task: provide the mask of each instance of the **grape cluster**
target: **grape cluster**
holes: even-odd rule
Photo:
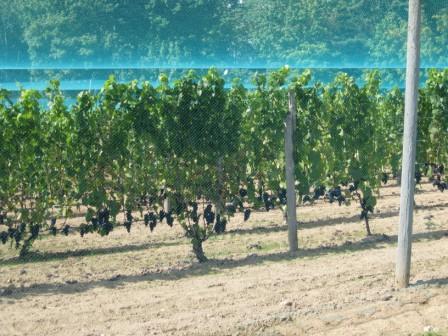
[[[108,209],[104,208],[98,212],[98,220],[99,232],[101,236],[106,236],[111,232],[113,228],[113,224],[110,221],[110,213]]]
[[[235,214],[237,210],[237,207],[234,202],[228,202],[227,204],[226,202],[225,208],[227,213],[231,215]]]
[[[302,203],[304,204],[308,203],[312,204],[314,201],[318,200],[322,197],[325,197],[327,193],[326,192],[326,187],[322,185],[320,186],[316,186],[313,191],[313,195],[304,195],[302,198]]]
[[[246,189],[242,188],[239,189],[239,194],[241,198],[244,198],[248,196],[248,193]]]
[[[70,228],[70,226],[68,225],[64,225],[64,227],[62,229],[62,233],[66,236],[68,236]]]
[[[144,215],[144,220],[145,226],[149,226],[151,232],[153,232],[154,228],[156,227],[158,218],[154,212],[149,212]]]
[[[197,202],[190,202],[190,206],[192,207],[192,211],[190,213],[190,219],[196,224],[198,224],[200,219],[201,214],[200,216],[198,213],[198,206]]]
[[[225,232],[227,223],[227,219],[219,214],[217,215],[216,216],[216,222],[214,227],[215,233],[220,234]]]
[[[321,186],[317,186],[314,190],[313,195],[313,200],[317,200],[321,197],[325,196],[326,192],[326,187],[322,185]]]
[[[8,232],[4,231],[0,232],[0,241],[3,243],[1,244],[6,244],[7,241],[9,237]]]
[[[30,227],[30,235],[29,239],[32,240],[37,239],[38,236],[40,231],[40,226],[37,224],[31,224]]]
[[[431,175],[429,179],[433,186],[438,188],[437,189],[442,192],[444,192],[447,188],[448,190],[448,183],[444,181],[442,181],[442,176],[444,175],[445,169],[444,164],[425,163],[425,167],[427,170],[431,169]]]
[[[1,244],[6,244],[7,241],[9,237],[8,232],[4,231],[0,232],[0,241],[3,243]],[[7,214],[4,212],[0,212],[0,225],[4,225]]]
[[[359,183],[361,182],[357,181],[354,181],[352,185],[351,183],[349,186],[349,192],[352,193],[356,192],[357,191],[359,187]]]
[[[169,211],[165,216],[167,223],[170,227],[172,227],[174,223],[174,219],[172,211]]]
[[[98,232],[102,236],[107,236],[113,229],[113,224],[110,220],[110,214],[109,209],[105,208],[98,211],[96,216],[92,217],[89,224],[84,223],[80,225],[79,230],[81,238],[82,237],[89,233]],[[62,229],[62,233],[67,236],[70,229],[70,225],[65,225]],[[52,222],[52,224],[50,227],[50,232],[54,232],[56,235],[56,229]],[[54,220],[54,224],[56,223]]]
[[[287,190],[284,188],[280,188],[278,191],[278,199],[281,205],[286,205],[287,203]]]
[[[56,218],[54,217],[53,216],[50,220],[50,225],[49,230],[51,235],[56,236],[57,232],[56,223]]]
[[[165,209],[161,209],[158,214],[159,218],[158,216],[160,222],[161,222],[166,218],[167,214],[164,210]]]
[[[384,185],[386,185],[387,184],[389,179],[389,175],[387,173],[383,172],[381,176],[381,180]]]
[[[304,195],[302,199],[302,202],[303,204],[310,203],[310,204],[313,203],[313,198],[309,195]]]
[[[433,186],[438,188],[439,191],[443,192],[448,189],[448,183],[442,181],[440,175],[438,175],[436,179],[433,182]]]
[[[85,234],[96,232],[100,232],[100,228],[99,221],[98,217],[99,217],[99,213],[97,217],[92,217],[91,222],[91,224],[81,224],[79,228],[81,238],[82,236],[83,238]],[[62,231],[65,235],[69,235],[68,234],[70,227],[65,225]],[[104,235],[104,234],[105,233],[101,234]]]
[[[241,211],[243,211],[244,221],[244,222],[248,221],[251,215],[251,209],[247,208],[247,209],[244,208],[243,199],[245,199],[248,195],[247,189],[241,188],[239,190],[239,196],[242,198],[239,198],[237,204]],[[286,197],[286,194],[285,195]],[[235,204],[235,201],[234,202]]]
[[[14,239],[16,248],[19,248],[20,244],[21,241],[24,236],[26,229],[26,224],[24,223],[20,223],[16,228],[9,226],[7,231],[4,231],[0,233],[0,239],[3,244],[7,244],[6,243],[8,239]],[[37,231],[36,228],[31,227],[32,233],[33,236],[34,234],[37,238],[38,233],[38,229]]]
[[[80,236],[83,238],[86,233],[89,233],[90,229],[89,231],[89,225],[85,224],[81,224],[79,230],[80,228]]]
[[[213,212],[211,203],[209,204],[205,207],[204,212],[204,216],[205,222],[207,226],[214,224],[213,228],[215,232],[215,233],[220,234],[226,231],[227,219],[219,214],[216,215],[215,212]]]
[[[204,217],[207,225],[210,225],[214,223],[215,219],[215,214],[212,210],[212,205],[210,204],[208,204],[205,209],[204,212]]]
[[[445,168],[443,164],[428,163],[428,162],[424,164],[426,170],[430,170],[428,169],[431,168],[431,174],[434,176],[440,175],[444,175],[444,170]]]
[[[197,202],[190,202],[186,203],[181,200],[180,195],[174,195],[174,205],[172,209],[167,212],[163,209],[155,212],[149,210],[144,216],[144,224],[149,227],[152,233],[158,222],[165,220],[169,226],[173,226],[174,222],[174,215],[182,216],[187,213],[189,218],[195,225],[199,223],[202,216],[207,226],[213,225],[213,229],[215,233],[220,234],[226,231],[228,220],[223,214],[215,214],[212,204],[208,204],[205,208],[203,214],[199,214],[199,206]],[[110,210],[107,208],[102,208],[91,218],[89,222],[81,224],[79,227],[80,236],[83,237],[87,234],[96,232],[103,236],[109,235],[113,228],[113,223],[110,217]],[[232,202],[225,203],[226,214],[234,214],[238,210],[244,213],[244,221],[248,221],[252,213],[251,209],[244,207],[243,201],[248,195],[248,190],[240,187],[239,194],[240,197],[235,196]],[[9,227],[8,231],[0,232],[0,241],[4,244],[10,239],[15,240],[17,248],[24,238],[27,227],[25,223],[21,223],[17,228]],[[261,194],[261,198],[265,204],[267,210],[273,209],[275,202],[286,203],[286,189],[280,189],[277,197],[265,192]],[[58,230],[67,237],[72,229],[69,225],[63,225],[59,230],[56,225],[57,221],[56,217],[51,217],[48,229],[49,233],[56,237]],[[25,242],[30,242],[38,237],[41,227],[36,224],[29,224],[29,235]],[[126,209],[125,214],[124,226],[129,234],[130,233],[134,218],[131,209]],[[157,199],[147,195],[137,198],[137,203],[141,205],[150,206]],[[5,223],[6,213],[0,211],[0,224]],[[163,188],[160,196],[166,198]]]
[[[245,209],[244,212],[244,222],[248,221],[250,217],[251,213],[251,209]]]
[[[337,186],[329,190],[326,196],[329,200],[330,203],[337,201],[339,205],[340,206],[347,201],[346,200],[345,196],[342,193],[341,187],[339,186]]]
[[[422,172],[419,169],[415,171],[415,178],[416,184],[420,184],[423,176]]]
[[[125,214],[126,218],[124,224],[125,227],[128,233],[130,233],[132,224],[133,222],[133,218],[132,211],[128,209]]]
[[[269,193],[265,192],[263,192],[262,195],[262,200],[264,204],[266,211],[270,211],[270,210],[275,208],[275,206],[276,196],[270,195]]]
[[[137,199],[137,205],[140,207],[148,207],[152,205],[153,205],[156,200],[156,197],[152,195],[146,194],[144,194]],[[165,189],[162,189],[161,194],[162,192]]]

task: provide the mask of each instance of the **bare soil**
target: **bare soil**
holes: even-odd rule
[[[44,237],[33,245],[33,253],[27,260],[19,260],[16,250],[0,246],[0,335],[10,336],[19,335],[240,335],[421,335],[430,330],[448,336],[448,194],[436,191],[430,184],[423,184],[416,196],[417,210],[415,214],[413,256],[411,286],[407,289],[397,289],[394,284],[394,274],[398,218],[399,188],[393,185],[382,188],[377,210],[370,221],[374,236],[366,238],[364,224],[359,219],[359,205],[341,206],[320,202],[312,206],[299,206],[298,211],[300,222],[299,237],[300,251],[294,255],[287,252],[287,231],[280,211],[254,213],[250,221],[244,224],[240,213],[231,221],[226,234],[213,237],[203,245],[210,262],[197,264],[190,253],[191,247],[179,226],[170,229],[166,224],[158,226],[152,234],[142,224],[136,224],[129,235],[122,226],[103,238],[97,235]]]

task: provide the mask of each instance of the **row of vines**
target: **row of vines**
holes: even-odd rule
[[[200,79],[192,71],[171,85],[163,75],[157,87],[135,81],[124,85],[111,77],[99,93],[81,92],[73,105],[68,106],[56,80],[43,92],[24,89],[18,99],[12,99],[8,91],[0,90],[0,240],[18,247],[22,256],[27,254],[35,240],[42,234],[67,234],[75,230],[83,236],[90,233],[108,235],[116,225],[123,225],[130,233],[133,222],[142,221],[151,231],[159,224],[180,224],[192,243],[194,252],[199,261],[207,260],[201,245],[211,234],[225,232],[227,220],[236,212],[243,212],[246,221],[254,209],[268,211],[276,207],[284,208],[286,201],[284,177],[284,122],[288,106],[288,90],[294,90],[297,98],[297,125],[295,140],[297,202],[312,203],[320,198],[339,205],[357,202],[360,207],[360,219],[365,221],[367,234],[371,233],[368,218],[374,209],[380,185],[399,175],[404,103],[403,93],[400,89],[380,90],[380,78],[376,72],[368,73],[362,86],[346,74],[340,74],[330,84],[311,83],[311,74],[307,72],[295,77],[285,68],[266,76],[258,74],[254,79],[254,89],[248,90],[236,80],[228,89],[224,80],[214,69]],[[448,153],[448,71],[433,70],[420,94],[417,182],[427,173],[441,191],[445,190],[444,171]],[[75,228],[69,227],[70,220],[76,210],[85,212],[85,223]]]

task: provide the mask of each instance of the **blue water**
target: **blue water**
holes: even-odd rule
[[[134,67],[120,68],[90,68],[86,69],[80,68],[35,68],[31,69],[19,68],[10,68],[0,69],[0,88],[14,92],[18,92],[21,88],[28,89],[44,90],[51,79],[59,79],[62,91],[74,93],[86,90],[91,91],[99,91],[110,75],[114,75],[118,81],[124,83],[133,80],[148,81],[154,86],[158,85],[158,78],[162,73],[168,75],[169,81],[173,82],[191,69],[183,68],[142,68]],[[405,69],[401,68],[315,68],[311,70],[313,78],[312,82],[319,81],[325,83],[332,81],[338,72],[345,72],[357,79],[358,83],[362,84],[365,73],[374,69],[379,71],[382,79],[381,86],[385,89],[393,87],[404,87]],[[257,73],[267,74],[276,69],[270,68],[235,68],[230,67],[218,69],[229,88],[236,77],[248,88],[253,88],[252,79]],[[209,69],[197,68],[193,70],[200,76],[206,73]],[[305,69],[291,69],[291,74],[300,74]],[[422,84],[426,79],[426,69],[422,69],[421,78]]]

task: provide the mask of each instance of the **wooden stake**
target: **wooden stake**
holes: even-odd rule
[[[408,33],[406,87],[405,98],[404,132],[401,185],[400,208],[400,219],[398,239],[398,251],[396,267],[396,282],[399,287],[409,287],[412,241],[412,233],[414,202],[415,176],[416,143],[417,131],[417,119],[420,55],[420,35],[421,13],[421,0],[409,0],[409,14]]]
[[[285,167],[287,191],[287,214],[288,232],[289,248],[290,252],[294,252],[298,250],[297,224],[296,205],[295,178],[294,147],[294,140],[296,112],[297,109],[295,93],[291,90],[288,95],[289,99],[289,111],[286,118],[285,123]]]
[[[171,205],[169,197],[166,197],[164,201],[163,202],[163,207],[165,212],[168,213],[171,209]]]

